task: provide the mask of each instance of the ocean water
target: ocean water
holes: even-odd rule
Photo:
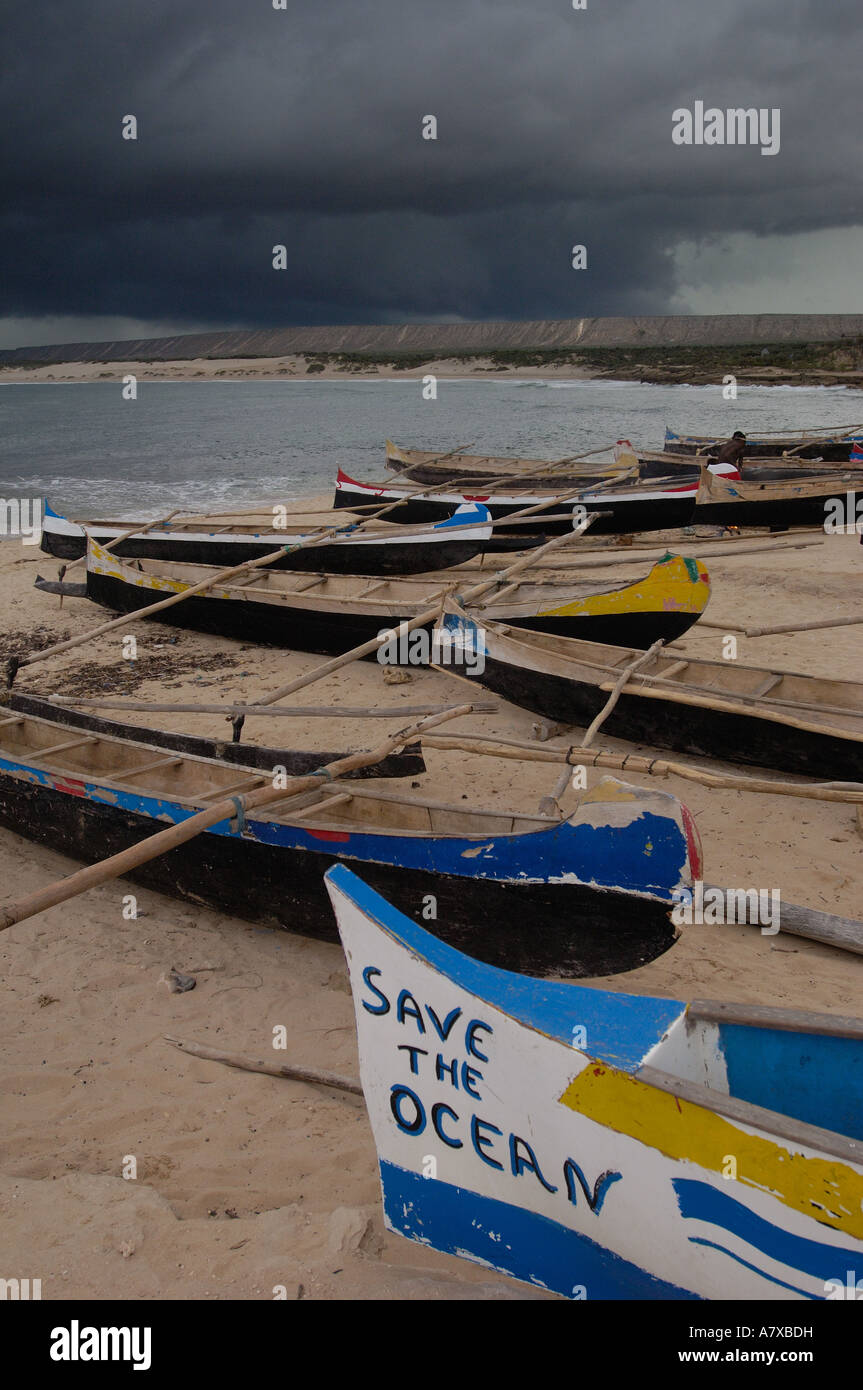
[[[439,382],[437,400],[423,400],[420,380],[139,383],[137,401],[124,401],[119,383],[57,384],[4,384],[0,390],[0,499],[47,496],[56,509],[78,516],[155,518],[179,507],[189,511],[246,506],[328,491],[339,467],[366,481],[384,476],[384,439],[409,447],[507,454],[553,459],[607,445],[622,437],[651,450],[661,448],[666,424],[677,431],[699,433],[841,427],[863,422],[863,393],[842,388],[741,387],[736,401],[723,401],[720,387],[659,386],[609,382],[495,381],[472,378]]]

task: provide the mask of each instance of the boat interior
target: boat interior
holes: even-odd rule
[[[106,789],[167,799],[200,810],[224,798],[258,790],[273,782],[272,773],[249,770],[192,755],[164,752],[130,740],[90,734],[0,707],[0,773],[10,771],[6,763],[19,763],[58,777],[93,782]],[[334,780],[251,814],[256,820],[411,836],[440,835],[478,838],[528,833],[559,823],[559,817],[509,812],[492,813],[443,802],[420,799],[354,782]]]
[[[628,689],[656,687],[714,696],[725,696],[758,706],[767,711],[829,716],[829,723],[863,737],[863,683],[846,680],[832,680],[795,673],[748,666],[738,662],[715,662],[683,656],[675,650],[657,653],[632,674]],[[530,666],[558,675],[603,683],[643,655],[635,650],[525,630],[495,623],[492,630],[521,645]]]

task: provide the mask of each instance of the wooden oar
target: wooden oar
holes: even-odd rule
[[[649,649],[638,656],[623,669],[611,689],[608,700],[589,726],[582,740],[581,748],[588,748],[599,729],[614,709],[624,688],[632,675],[655,656],[664,645],[664,639],[657,639]]]
[[[402,706],[358,708],[341,706],[283,707],[249,704],[192,704],[110,700],[51,695],[47,703],[65,708],[100,709],[127,712],[216,714],[234,718],[238,716],[294,717],[311,718],[389,718],[429,716],[449,709],[451,705]],[[490,713],[499,710],[499,705],[493,701],[474,702],[472,706],[475,713]],[[30,698],[44,699],[36,695]]]
[[[0,910],[0,931],[66,901],[91,888],[116,878],[185,843],[223,820],[244,819],[249,811],[262,808],[322,785],[322,778],[329,782],[356,769],[373,765],[416,738],[424,731],[449,720],[472,712],[472,706],[467,704],[452,708],[416,723],[391,736],[373,750],[351,754],[336,760],[313,773],[287,779],[284,786],[277,789],[271,785],[237,796],[224,797],[215,804],[111,857],[81,870]]]
[[[843,436],[863,429],[862,425],[854,425],[847,430],[819,436],[808,437],[790,449],[783,451],[782,457],[790,458],[796,455],[800,449],[814,445],[829,443],[845,443]]]
[[[851,782],[806,783],[773,780],[728,773],[719,773],[662,758],[578,747],[555,749],[515,740],[505,740],[483,735],[432,735],[423,738],[423,745],[443,751],[457,751],[512,760],[574,766],[584,765],[631,773],[641,773],[656,777],[677,776],[713,789],[743,791],[857,805],[863,804],[863,783]]]
[[[363,1096],[362,1087],[358,1079],[345,1077],[329,1072],[293,1064],[278,1064],[222,1052],[200,1043],[178,1039],[164,1034],[164,1039],[188,1055],[221,1063],[229,1067],[333,1088]]]
[[[863,616],[854,616],[835,619],[804,623],[797,622],[769,627],[742,629],[746,636],[752,638],[786,633],[810,631],[863,624]]]

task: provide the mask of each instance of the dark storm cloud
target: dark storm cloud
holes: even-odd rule
[[[709,7],[686,0],[589,0],[586,11],[573,11],[570,0],[366,0],[335,0],[274,11],[271,0],[92,0],[18,9],[7,19],[2,104],[7,160],[0,251],[7,268],[6,315],[113,315],[222,325],[393,320],[414,317],[530,317],[665,312],[676,287],[670,250],[680,241],[737,230],[773,236],[859,222],[857,4],[731,0]],[[773,158],[754,148],[681,148],[671,143],[671,112],[700,98],[709,105],[781,108],[781,151]],[[576,241],[588,245],[589,271],[573,272],[568,253]],[[138,142],[121,140],[121,118],[131,112],[139,121]],[[271,247],[288,246],[289,270],[271,270]],[[420,139],[421,117],[437,116],[438,141]]]

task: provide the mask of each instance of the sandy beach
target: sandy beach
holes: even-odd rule
[[[138,381],[179,382],[302,380],[318,381],[421,379],[429,375],[443,381],[479,377],[492,380],[551,381],[575,381],[628,380],[651,383],[707,385],[721,383],[725,370],[734,369],[741,385],[829,385],[860,389],[863,384],[863,371],[848,368],[795,370],[783,365],[735,368],[733,350],[719,371],[676,360],[674,350],[669,350],[663,363],[619,364],[607,369],[570,362],[545,361],[541,365],[505,364],[480,354],[435,358],[431,356],[420,365],[389,361],[339,361],[332,355],[293,354],[280,356],[213,359],[58,362],[37,366],[0,365],[0,384],[121,382],[130,375]]]
[[[181,1054],[164,1037],[195,1040],[228,1052],[290,1061],[357,1076],[353,1010],[341,948],[250,925],[137,888],[138,920],[122,916],[127,884],[116,881],[10,929],[1,937],[4,1124],[0,1152],[0,1235],[6,1276],[41,1278],[43,1298],[203,1299],[361,1299],[529,1299],[549,1296],[384,1232],[374,1149],[362,1099],[295,1082],[237,1071]],[[853,807],[736,791],[715,791],[673,778],[658,784],[686,801],[701,831],[707,882],[780,889],[784,899],[850,917],[859,916],[863,846]],[[19,673],[15,690],[132,696],[144,700],[253,700],[319,663],[317,656],[267,649],[138,621]],[[595,982],[629,992],[759,1003],[860,1015],[863,959],[796,938],[733,925],[690,927],[667,953],[640,970]],[[858,536],[830,536],[817,547],[711,560],[712,544],[687,538],[681,553],[698,555],[711,570],[710,621],[721,623],[812,621],[859,612],[861,586]],[[97,627],[107,615],[84,600],[63,600],[33,590],[35,575],[56,578],[57,562],[34,547],[0,542],[0,660]],[[533,811],[557,779],[557,769],[430,750],[418,795]],[[860,680],[859,628],[739,640],[739,661]],[[437,671],[412,670],[407,682],[388,686],[379,665],[361,662],[313,687],[321,705],[463,702],[464,683]],[[9,902],[73,870],[73,862],[4,830],[0,834],[0,900]],[[251,723],[243,737],[295,747],[369,747],[369,725],[334,718]],[[471,715],[453,729],[529,739],[535,716],[501,701],[497,714]],[[170,729],[225,737],[222,715],[159,716]],[[679,643],[682,653],[720,658],[722,630],[696,627]],[[174,995],[164,979],[172,966],[197,978],[196,989]],[[218,363],[171,364],[170,378],[213,374]],[[119,633],[137,635],[138,662],[124,661]],[[287,1028],[287,1053],[272,1053],[274,1026]],[[374,721],[374,740],[401,726],[396,719]],[[48,368],[43,380],[83,379]],[[135,1180],[122,1176],[131,1155],[138,1165]],[[634,576],[631,566],[596,573]],[[287,359],[272,371],[292,375]]]

